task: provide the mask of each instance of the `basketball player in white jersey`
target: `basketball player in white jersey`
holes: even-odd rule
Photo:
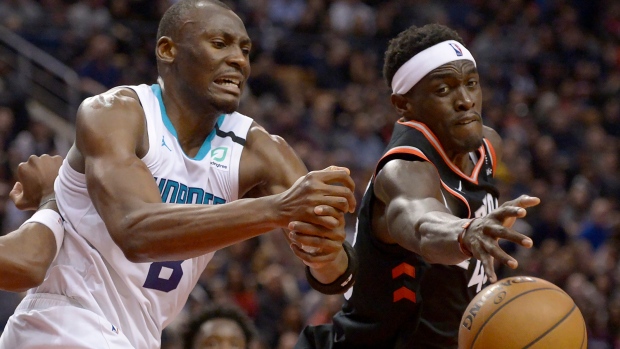
[[[287,235],[294,253],[306,263],[308,278],[312,284],[330,292],[347,290],[354,278],[353,258],[344,240],[344,212],[354,210],[353,182],[346,169],[336,168],[308,173],[303,163],[282,139],[271,135],[251,119],[235,111],[250,72],[249,55],[251,43],[241,19],[225,5],[215,0],[180,0],[167,11],[160,23],[156,53],[160,78],[157,84],[119,87],[84,101],[77,114],[76,141],[61,168],[55,186],[58,208],[65,221],[64,241],[42,284],[30,290],[10,320],[0,340],[0,348],[159,348],[162,331],[181,310],[204,268],[216,250],[278,228],[292,228]],[[296,234],[293,221],[312,224],[315,229],[304,229],[306,234]]]

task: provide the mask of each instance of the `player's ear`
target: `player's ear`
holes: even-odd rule
[[[172,63],[176,55],[176,46],[174,42],[171,38],[166,36],[162,36],[162,37],[158,39],[156,49],[156,57],[161,61],[167,63]]]
[[[408,112],[410,108],[410,103],[408,99],[402,95],[398,94],[392,94],[391,97],[391,102],[394,107],[400,116],[404,116],[404,114]]]

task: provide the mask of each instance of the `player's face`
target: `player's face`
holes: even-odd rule
[[[179,30],[179,37],[176,43],[177,50],[175,58],[177,72],[184,83],[181,87],[185,89],[186,94],[195,98],[197,103],[207,103],[224,112],[229,113],[237,109],[242,91],[250,73],[249,55],[251,47],[251,41],[241,20],[234,12],[213,4],[203,4],[199,3]]]
[[[204,323],[201,327],[194,341],[193,349],[245,349],[247,345],[244,334],[240,326],[235,321],[228,319],[213,319]]]
[[[482,95],[479,83],[479,76],[475,66],[470,60],[459,60],[442,65],[428,74],[405,95],[410,102],[410,108],[409,112],[413,114],[413,118],[427,125],[439,139],[445,149],[451,153],[460,153],[473,151],[481,145],[483,134],[483,127],[481,115]]]

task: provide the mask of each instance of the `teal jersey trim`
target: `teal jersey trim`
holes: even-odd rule
[[[163,101],[161,87],[157,84],[152,84],[151,88],[154,94],[158,100],[161,112],[163,122],[165,126],[172,135],[176,138],[178,143],[178,138],[177,133],[167,114]],[[200,161],[204,159],[211,149],[211,143],[216,134],[215,127],[207,137],[195,157],[191,158],[185,154],[189,159]],[[227,115],[223,114],[218,117],[216,122],[219,128],[221,126],[226,116]]]

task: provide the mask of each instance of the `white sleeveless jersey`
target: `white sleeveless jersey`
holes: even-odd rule
[[[102,316],[112,324],[111,331],[124,334],[135,348],[159,348],[163,328],[169,324],[181,310],[204,268],[212,257],[213,253],[189,260],[149,263],[133,263],[127,260],[121,250],[112,240],[88,195],[85,176],[75,171],[65,161],[61,168],[55,186],[59,209],[66,222],[66,233],[63,245],[43,284],[30,293],[50,293],[68,296],[85,308]],[[142,160],[152,173],[161,194],[163,202],[181,204],[221,204],[238,199],[239,162],[252,119],[236,112],[218,117],[216,128],[207,138],[195,158],[188,158],[183,152],[176,138],[176,132],[165,111],[159,85],[130,86],[138,95],[146,116],[149,144],[148,153]]]

